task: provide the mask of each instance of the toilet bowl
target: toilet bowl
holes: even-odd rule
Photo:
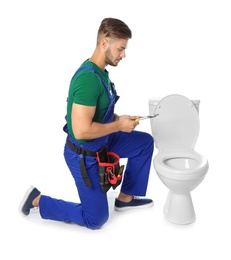
[[[160,115],[150,120],[152,133],[158,153],[154,156],[153,163],[154,169],[161,180],[169,190],[169,191],[164,208],[164,213],[168,221],[177,224],[189,224],[195,221],[196,217],[191,195],[191,191],[195,189],[203,180],[209,168],[208,160],[203,156],[194,150],[195,145],[199,134],[199,100],[191,100],[181,95],[174,94],[163,98],[149,99],[149,115],[158,114]]]

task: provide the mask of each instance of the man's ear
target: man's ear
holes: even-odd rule
[[[107,37],[103,38],[101,43],[104,50],[105,49],[108,47],[108,43],[109,43],[108,39],[106,38]]]

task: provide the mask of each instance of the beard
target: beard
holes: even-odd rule
[[[107,49],[105,53],[105,62],[109,65],[116,67],[117,66],[119,61],[120,61],[120,57],[119,59],[114,59],[110,49]]]

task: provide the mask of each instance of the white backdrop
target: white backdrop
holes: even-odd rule
[[[56,259],[57,257],[69,259],[87,258],[98,257],[116,259],[128,254],[131,259],[140,259],[145,254],[145,259],[202,259],[212,257],[222,259],[230,259],[229,241],[225,236],[230,234],[230,156],[229,152],[230,140],[230,98],[228,94],[231,82],[230,72],[231,68],[231,11],[230,0],[197,0],[193,1],[173,0],[116,1],[94,0],[82,1],[66,0],[14,1],[9,0],[0,2],[0,26],[1,30],[0,51],[1,72],[0,76],[1,136],[1,183],[0,195],[1,205],[1,235],[2,240],[1,259],[10,259],[14,257],[26,259]],[[18,205],[26,189],[32,184],[36,186],[46,195],[73,201],[78,200],[74,183],[64,161],[63,150],[65,135],[62,130],[66,108],[66,100],[70,79],[83,60],[90,57],[95,48],[97,31],[101,20],[106,17],[120,18],[132,28],[133,36],[128,45],[126,58],[115,68],[111,67],[107,68],[120,96],[116,110],[117,114],[148,115],[148,98],[159,97],[175,93],[184,95],[191,99],[199,99],[201,128],[199,137],[195,150],[209,159],[210,168],[205,179],[192,193],[197,217],[196,223],[188,226],[177,226],[170,224],[164,219],[162,210],[167,194],[167,190],[157,177],[152,166],[147,196],[154,198],[155,206],[150,210],[118,214],[113,211],[113,202],[119,190],[109,192],[109,199],[111,215],[109,221],[101,230],[93,231],[73,225],[42,220],[36,213],[24,219],[17,211]],[[136,129],[150,132],[149,121],[143,121]]]

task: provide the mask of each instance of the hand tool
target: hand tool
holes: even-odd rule
[[[139,117],[139,120],[150,119],[155,117],[159,115],[160,114],[156,114],[152,115],[144,116]]]

